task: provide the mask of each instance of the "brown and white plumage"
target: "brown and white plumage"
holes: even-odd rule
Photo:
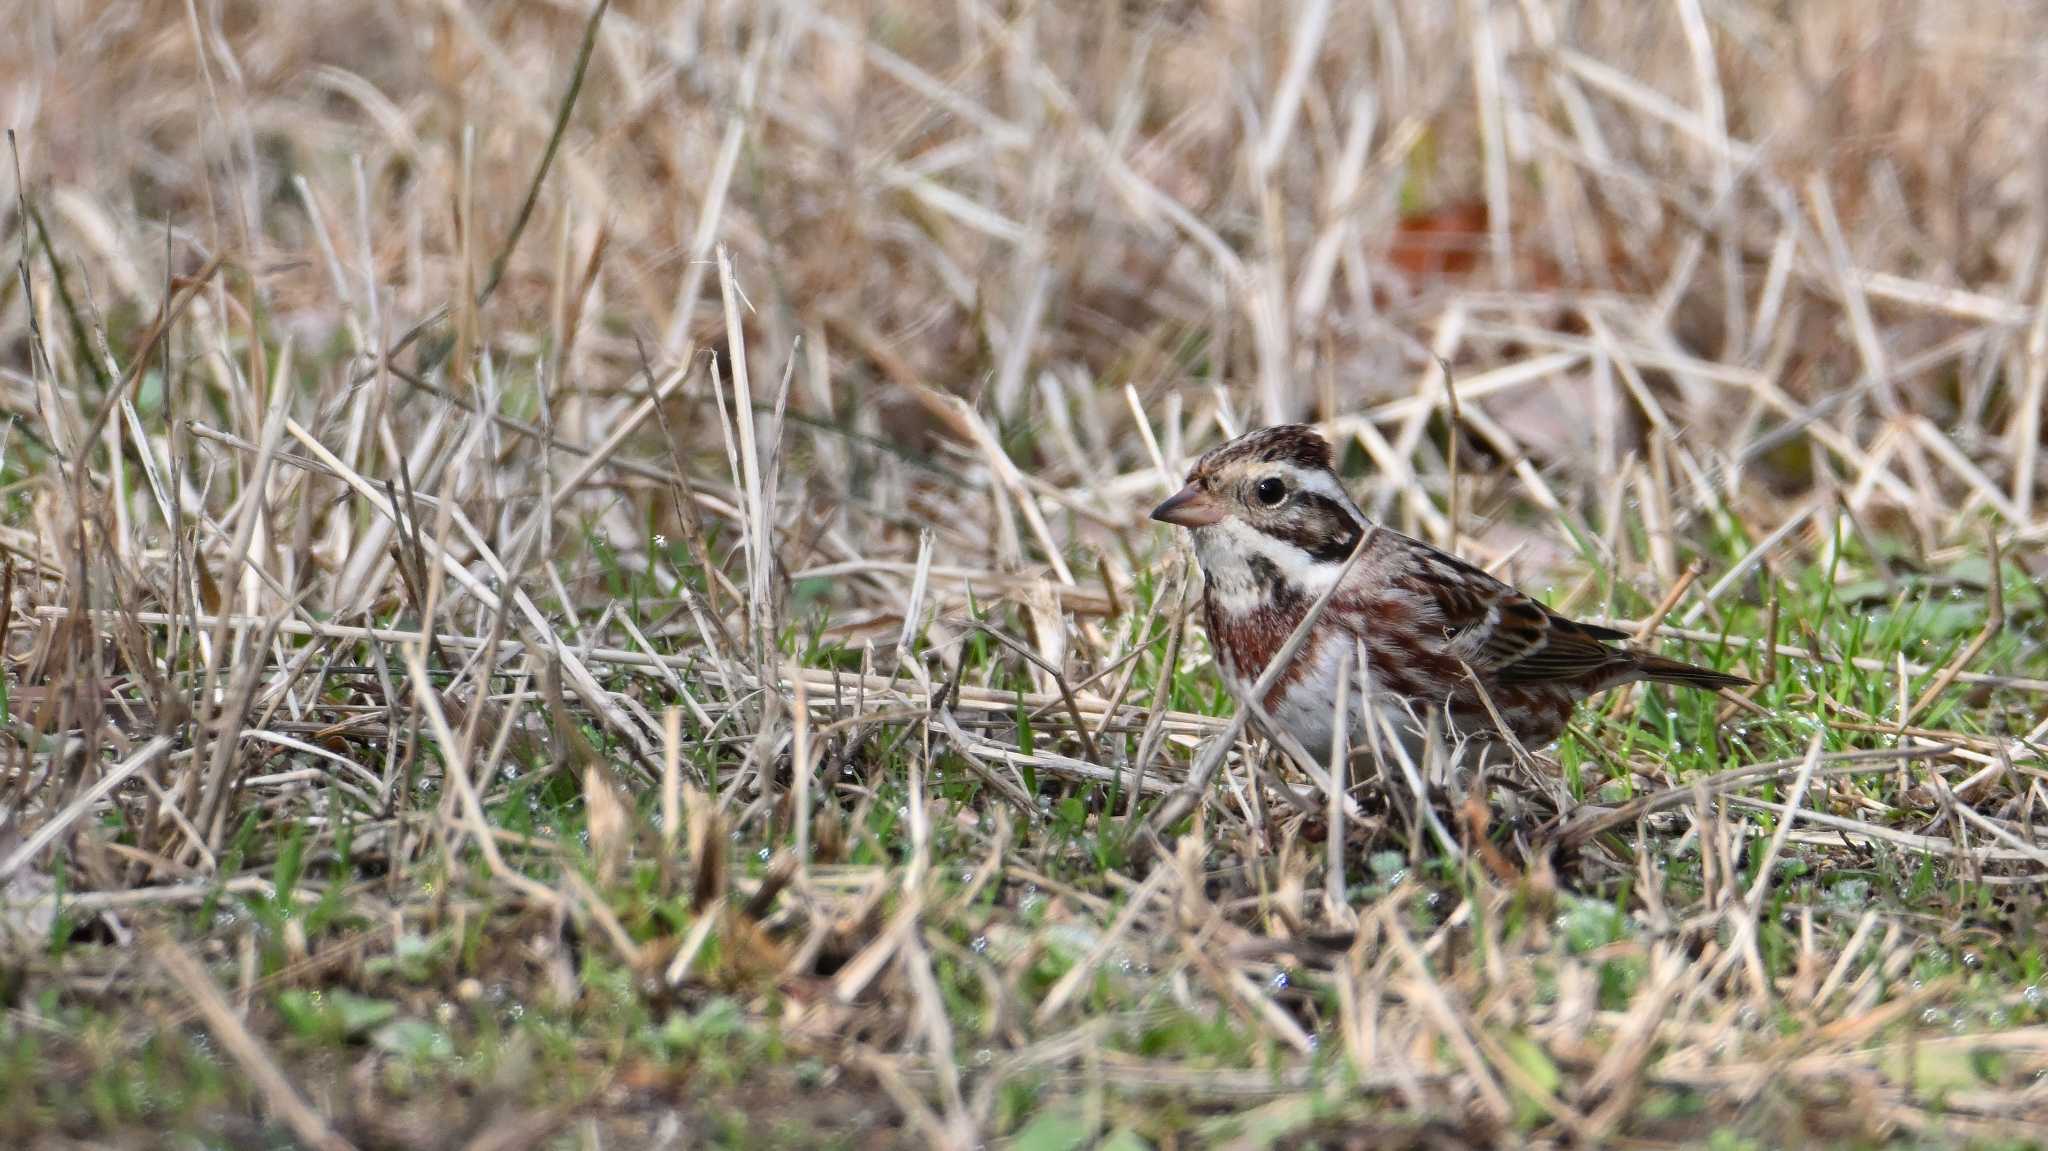
[[[1502,723],[1525,745],[1538,746],[1557,738],[1578,700],[1626,684],[1648,679],[1708,689],[1746,684],[1747,680],[1611,644],[1628,639],[1624,632],[1569,620],[1478,568],[1423,542],[1370,524],[1334,475],[1328,443],[1310,426],[1286,425],[1247,433],[1204,454],[1189,474],[1186,487],[1155,510],[1152,518],[1189,528],[1205,579],[1203,611],[1221,671],[1235,695],[1246,695],[1316,598],[1337,579],[1361,540],[1366,548],[1262,703],[1268,714],[1317,754],[1330,747],[1339,664],[1363,645],[1373,706],[1394,711],[1403,730],[1433,712],[1446,712],[1456,735],[1479,740],[1498,739]]]

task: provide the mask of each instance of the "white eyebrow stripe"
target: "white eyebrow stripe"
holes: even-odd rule
[[[1317,472],[1303,472],[1296,469],[1297,484],[1303,491],[1310,491],[1348,503],[1348,496],[1329,474]]]
[[[1348,511],[1362,523],[1365,517],[1349,494],[1331,473],[1319,471],[1312,472],[1295,470],[1301,490],[1313,492],[1333,500]]]

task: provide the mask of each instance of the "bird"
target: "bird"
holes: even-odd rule
[[[1620,686],[1648,680],[1707,690],[1748,686],[1751,680],[1618,645],[1631,636],[1613,628],[1571,620],[1463,559],[1368,520],[1335,473],[1329,442],[1311,425],[1289,424],[1248,431],[1204,453],[1190,469],[1185,486],[1154,509],[1150,518],[1188,530],[1204,581],[1201,605],[1217,666],[1234,699],[1248,700],[1263,673],[1319,597],[1337,585],[1287,665],[1276,676],[1252,716],[1264,728],[1279,727],[1317,756],[1332,751],[1340,666],[1363,648],[1363,670],[1355,663],[1350,747],[1366,747],[1368,707],[1388,715],[1393,733],[1409,748],[1419,748],[1431,716],[1443,716],[1452,738],[1494,748],[1511,736],[1526,750],[1541,749],[1561,735],[1579,701]]]

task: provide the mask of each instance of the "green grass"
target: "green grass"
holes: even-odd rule
[[[522,954],[545,921],[494,894],[475,845],[406,870],[400,935],[365,908],[389,885],[364,872],[353,846],[378,816],[329,788],[324,828],[246,818],[222,858],[222,873],[265,875],[273,892],[212,895],[181,919],[190,939],[233,937],[247,923],[260,991],[250,1009],[282,1060],[308,1068],[369,1060],[380,1090],[399,1100],[484,1093],[514,1106],[595,1099],[641,1073],[731,1145],[823,1146],[716,1104],[755,1075],[822,1076],[832,1046],[802,1027],[787,1035],[791,1012],[828,1004],[821,987],[793,996],[722,926],[715,929],[681,993],[624,966],[581,914],[557,941],[573,979],[563,1003]],[[985,874],[995,802],[957,754],[941,754],[923,769],[932,805],[925,926],[932,975],[964,1070],[994,1066],[993,1046],[1088,952],[1130,891],[1118,882],[1144,854],[1115,785],[1038,779],[1043,823],[1018,827],[995,875]],[[1025,1147],[1094,1146],[1093,1140],[1282,1139],[1359,1122],[1392,1122],[1335,1045],[1301,1064],[1236,1003],[1188,1008],[1173,989],[1198,964],[1168,940],[1133,938],[1112,952],[1072,1000],[1075,1017],[1105,1024],[1090,1036],[1097,1059],[1243,1073],[1276,1085],[1304,1073],[1301,1085],[1244,1112],[1196,1100],[1158,1110],[1111,1081],[1093,1103],[1045,1111],[1030,1104],[1033,1071],[1004,1080],[991,1128]],[[1935,856],[1801,843],[1787,848],[1754,926],[1764,976],[1795,981],[1808,948],[1831,958],[1869,910],[1905,924],[1912,958],[1887,984],[1942,989],[1907,1026],[1941,1039],[2043,1024],[2041,946],[2004,894]],[[1355,907],[1387,906],[1414,939],[1429,939],[1465,908],[1472,964],[1507,956],[1535,1014],[1590,990],[1594,1010],[1627,1013],[1645,992],[1651,946],[1673,939],[1641,921],[1645,898],[1633,869],[1570,868],[1552,892],[1499,886],[1496,877],[1401,840],[1398,821],[1355,846],[1345,899]],[[1831,727],[1817,718],[1847,708],[1881,719],[1896,707],[1896,688],[1883,672],[1783,658],[1755,700],[1773,715],[1717,725],[1718,700],[1648,693],[1631,717],[1588,710],[1556,752],[1577,799],[1613,804],[1658,786],[1684,786],[1746,764],[1798,757],[1817,727],[1827,752],[1889,746],[1893,736]],[[7,1022],[10,1106],[17,1133],[188,1123],[254,1103],[198,1035],[137,1025],[119,1004],[56,997],[50,1033]],[[1819,635],[1827,657],[1944,661],[1982,622],[1981,603],[1906,587]],[[563,868],[593,877],[580,788],[536,761],[505,782],[485,807],[492,825],[551,847],[506,849],[508,863],[552,885]],[[914,857],[904,809],[916,746],[881,724],[876,757],[847,772],[846,785],[867,792],[849,807],[838,870],[895,877]],[[660,949],[698,926],[685,873],[699,861],[644,856],[600,894],[632,944]],[[1327,953],[1243,961],[1263,992],[1317,1034],[1340,1015]],[[1272,900],[1287,866],[1272,856],[1243,855],[1212,832],[1210,899]],[[2020,1063],[1989,1051],[1931,1056],[1914,1065],[1936,1091],[2023,1086]],[[1644,1122],[1739,1141],[1743,1127],[1698,1092],[1657,1090],[1642,1100]],[[1710,906],[1696,838],[1653,858],[1660,906]],[[1030,690],[1027,664],[973,634],[961,643],[962,678],[1020,698]],[[1566,1081],[1543,1036],[1509,1020],[1486,1025],[1499,1047],[1543,1091]],[[729,845],[735,892],[760,883],[788,830],[765,819],[740,829]],[[1780,999],[1732,1020],[1738,1036],[1796,1038],[1816,1021],[1795,1002]],[[785,631],[785,651],[810,666],[846,668],[850,655],[813,626]],[[1838,593],[1812,577],[1776,587],[1781,624],[1811,617]],[[1023,707],[991,715],[1018,748],[1065,742],[1059,713],[1020,723]],[[1892,766],[1832,778],[1880,804],[1908,803]],[[1169,684],[1172,706],[1215,713],[1222,706],[1212,677],[1194,673]],[[1983,707],[1934,706],[1922,722],[1978,736],[2003,695]],[[1776,817],[1728,811],[1751,828],[1734,882],[1746,891]],[[1725,602],[1719,631],[1756,637],[1768,609],[1750,597]],[[1165,670],[1151,653],[1135,662],[1130,699],[1151,699]],[[101,948],[55,929],[46,962],[63,965]],[[1761,663],[1726,646],[1691,651],[1716,667],[1760,673]],[[1517,1090],[1513,1125],[1533,1132],[1549,1122],[1541,1103]],[[352,952],[340,971],[294,978],[305,956]],[[2025,650],[2030,622],[2017,618],[1986,661]],[[658,796],[631,797],[643,834],[658,833]],[[737,750],[706,745],[693,762],[706,773]],[[1126,618],[1133,629],[1151,607],[1141,586]],[[1624,858],[1633,854],[1633,831],[1602,841]],[[641,574],[613,596],[657,595]],[[45,1070],[56,1062],[84,1089],[65,1089]],[[1495,832],[1495,847],[1511,851],[1523,830]],[[1783,799],[1783,779],[1755,789],[1764,800]],[[1725,926],[1689,944],[1730,945]],[[116,820],[102,829],[113,843],[134,839]],[[2008,578],[2008,604],[2024,604],[2020,581]],[[872,915],[887,918],[901,896],[884,898]],[[1453,1123],[1449,1112],[1399,1122]]]
[[[288,935],[315,953],[361,941],[363,954],[346,984],[280,987],[254,1004],[282,1059],[319,1065],[327,1055],[376,1061],[380,1086],[397,1099],[486,1090],[531,1103],[596,1097],[622,1065],[657,1064],[712,1100],[758,1068],[802,1067],[806,1045],[780,1038],[774,990],[756,985],[750,997],[651,994],[586,935],[574,1009],[527,1002],[518,977],[492,971],[519,937],[493,929],[505,913],[468,894],[482,865],[474,849],[407,877],[414,896],[472,904],[455,921],[390,938],[337,894],[351,881],[350,836],[249,824],[222,862],[224,872],[267,874],[277,894],[219,897],[193,914],[194,938],[217,937],[249,921],[261,979],[288,975]],[[2010,925],[1999,899],[1953,867],[1877,850],[1846,867],[1840,852],[1791,850],[1758,922],[1758,946],[1769,978],[1793,978],[1800,951],[1795,909],[1810,909],[1823,954],[1847,935],[1865,909],[1937,920],[1903,977],[1951,985],[1920,1021],[1934,1032],[1978,1033],[2043,1023],[2042,1010],[2019,990],[2042,978],[2039,943],[1966,924]],[[83,1006],[58,1010],[58,1039],[9,1023],[9,1113],[31,1130],[106,1129],[185,1122],[253,1101],[237,1095],[217,1058],[181,1031],[136,1030],[124,1010]],[[1590,717],[1558,753],[1587,795],[1626,798],[1587,777],[1604,758],[1655,764],[1657,775],[1679,784],[1745,763],[1799,755],[1817,695],[1882,716],[1890,697],[1882,675],[1846,669],[1802,677],[1788,660],[1760,700],[1785,721],[1753,724],[1717,742],[1711,700],[1646,701],[1633,724]],[[1000,1008],[989,999],[983,975],[1020,945],[1036,952],[1008,989],[1024,1012],[1058,980],[1109,916],[1008,877],[984,881],[952,915],[928,926],[951,944],[932,964],[938,988],[971,1068]],[[1092,977],[1074,1003],[1086,1019],[1127,1020],[1096,1037],[1103,1053],[1181,1067],[1258,1071],[1281,1062],[1271,1039],[1219,1007],[1191,1013],[1175,1004],[1161,976],[1184,959],[1137,946]],[[1513,955],[1538,1009],[1557,1001],[1557,967],[1590,973],[1599,1010],[1627,1011],[1644,982],[1643,931],[1627,914],[1641,903],[1628,876],[1580,885],[1544,910],[1519,897],[1503,908],[1497,945]],[[1028,1147],[1080,1146],[1099,1136],[1156,1141],[1170,1136],[1279,1138],[1371,1117],[1370,1097],[1342,1089],[1347,1071],[1338,1057],[1314,1061],[1309,1093],[1227,1116],[1115,1106],[1039,1112],[1020,1096],[996,1108],[997,1127]],[[1114,906],[1124,892],[1103,878],[1131,867],[1133,843],[1113,787],[1047,784],[1048,821],[1019,846],[1033,871]],[[1396,840],[1356,857],[1366,864],[1347,894],[1359,906],[1394,897],[1409,931],[1421,938],[1443,926],[1443,912],[1490,888],[1485,876],[1427,856],[1413,872]],[[933,761],[932,904],[946,908],[969,891],[987,847],[982,789],[952,756]],[[512,863],[544,879],[557,867],[583,865],[580,796],[562,777],[532,774],[515,781],[488,810],[494,825],[565,846],[563,854],[511,852]],[[643,861],[604,897],[631,939],[643,945],[686,935],[696,922],[668,862]],[[1833,629],[1842,656],[1920,652],[1976,622],[1902,598],[1859,625]],[[866,767],[877,788],[863,824],[847,832],[846,867],[894,870],[907,863],[901,745],[894,758]],[[1303,997],[1295,1012],[1325,1022],[1335,1014],[1333,992],[1314,965],[1272,969],[1268,985]],[[1703,897],[1696,849],[1660,860],[1663,904],[1694,907]],[[2011,1078],[2002,1063],[1976,1058],[1925,1069],[1951,1088],[1993,1086]],[[741,835],[732,851],[739,886],[758,879],[776,834]],[[701,963],[713,984],[751,982],[715,934]],[[1646,1114],[1668,1124],[1711,1111],[1682,1094],[1645,1101]],[[1753,1034],[1797,1034],[1804,1022],[1789,1004],[1742,1025]],[[1021,690],[988,646],[968,644],[994,687]],[[704,1104],[735,1145],[761,1145],[759,1129]],[[1231,893],[1268,890],[1245,859],[1222,882]],[[1878,797],[1897,787],[1895,772],[1875,771],[1844,780]],[[1543,1069],[1542,1045],[1509,1028],[1499,1040]],[[1197,683],[1174,691],[1176,706],[1214,707],[1214,689]],[[1832,731],[1827,750],[1884,745],[1888,737]],[[1148,697],[1159,668],[1141,659],[1135,697]],[[46,1070],[56,1059],[84,1089],[62,1091]],[[1516,1123],[1542,1126],[1542,1109],[1524,1100]],[[1774,821],[1757,815],[1748,866]],[[1753,605],[1731,612],[1731,634],[1757,619]],[[330,810],[358,819],[339,792],[327,793]],[[52,959],[92,947],[53,940]],[[636,814],[651,826],[655,801],[641,795]],[[990,926],[1009,928],[1008,942],[991,940]]]

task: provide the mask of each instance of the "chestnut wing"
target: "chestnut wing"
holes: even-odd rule
[[[1602,642],[1626,639],[1626,634],[1609,628],[1579,623],[1554,613],[1535,600],[1476,567],[1418,541],[1407,541],[1415,550],[1413,570],[1404,582],[1409,589],[1435,605],[1440,613],[1447,653],[1502,682],[1574,681],[1633,662],[1629,653]]]

